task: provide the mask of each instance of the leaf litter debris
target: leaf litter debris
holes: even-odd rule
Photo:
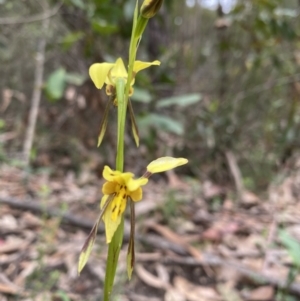
[[[292,249],[300,246],[300,206],[299,201],[300,191],[298,183],[300,175],[294,174],[287,178],[279,185],[270,187],[268,199],[262,199],[250,192],[251,201],[239,202],[229,198],[229,190],[217,185],[183,180],[175,174],[171,174],[166,185],[164,178],[155,183],[150,183],[145,192],[144,200],[136,205],[138,220],[137,227],[138,253],[136,257],[137,265],[132,281],[126,281],[126,245],[121,256],[125,261],[119,267],[115,294],[122,300],[204,301],[275,300],[277,293],[284,291],[286,295],[300,296],[300,277],[299,269],[291,284],[288,280],[289,274],[297,265]],[[88,264],[79,277],[76,270],[78,255],[87,232],[92,226],[97,215],[101,192],[99,188],[102,184],[96,176],[85,171],[78,175],[70,172],[65,177],[53,178],[46,172],[27,174],[19,168],[3,164],[0,169],[0,300],[96,300],[101,291],[105,275],[105,254],[106,246],[102,228],[100,227],[95,249]],[[127,222],[124,240],[128,242],[129,228]]]

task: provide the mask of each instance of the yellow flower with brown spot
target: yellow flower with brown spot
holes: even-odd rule
[[[122,215],[126,207],[127,201],[131,200],[135,202],[142,200],[142,190],[141,186],[147,184],[148,179],[144,177],[138,179],[134,179],[134,174],[128,172],[126,173],[122,173],[118,171],[113,171],[107,166],[105,166],[103,172],[103,176],[107,181],[103,186],[102,191],[104,195],[101,201],[100,208],[102,209],[106,203],[109,197],[113,196],[103,216],[103,220],[105,224],[106,236],[106,242],[110,243],[113,236],[116,230],[120,223]]]
[[[103,88],[104,84],[106,84],[106,94],[110,97],[110,101],[108,101],[105,109],[103,118],[100,126],[100,130],[98,138],[98,146],[100,146],[104,136],[107,126],[109,109],[112,103],[116,106],[118,105],[116,95],[116,89],[117,81],[120,79],[127,83],[128,73],[121,58],[118,58],[115,63],[96,63],[92,65],[89,69],[89,74],[96,87],[99,89]],[[129,96],[133,95],[134,91],[133,86],[135,82],[135,77],[138,72],[149,67],[153,65],[160,65],[160,61],[156,60],[152,62],[134,61],[132,78],[130,84]],[[133,136],[135,140],[137,147],[139,144],[139,138],[138,131],[131,102],[128,98],[128,105],[132,128]]]
[[[106,84],[106,95],[115,95],[116,93],[115,89],[116,85],[116,80],[119,78],[123,78],[127,83],[128,74],[123,62],[122,58],[118,58],[115,63],[109,63],[105,62],[103,63],[96,63],[92,65],[89,69],[89,74],[96,87],[99,89],[102,89],[103,85]],[[160,61],[156,60],[152,62],[135,61],[133,68],[133,74],[130,86],[129,96],[131,96],[134,91],[133,86],[135,81],[135,77],[138,72],[149,67],[153,65],[160,65]]]
[[[142,199],[142,187],[148,183],[148,178],[153,174],[169,170],[185,164],[189,161],[184,158],[163,157],[153,161],[147,166],[147,170],[142,177],[135,179],[133,173],[127,172],[114,171],[109,167],[105,165],[103,172],[103,176],[106,181],[102,188],[103,196],[100,204],[101,212],[82,249],[80,254],[78,266],[78,273],[82,270],[88,259],[95,241],[98,227],[102,218],[105,224],[106,242],[110,243],[121,221],[122,216],[126,208],[128,202],[130,202],[131,214],[131,229],[130,236],[127,259],[127,267],[129,279],[130,279],[134,263],[134,232],[135,222],[134,203]]]

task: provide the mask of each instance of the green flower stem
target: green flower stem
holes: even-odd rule
[[[127,109],[129,91],[130,89],[130,85],[132,80],[134,63],[138,46],[139,41],[141,36],[136,37],[137,26],[138,12],[138,1],[136,1],[136,5],[134,13],[133,22],[133,24],[131,38],[129,50],[129,58],[128,71],[128,75],[127,82],[125,90],[125,101],[126,107]]]
[[[104,301],[109,301],[113,286],[116,271],[119,255],[121,248],[123,239],[124,227],[124,217],[122,217],[121,222],[114,235],[110,244],[109,243],[108,252],[104,290]],[[125,97],[124,96],[125,80],[122,78],[118,78],[116,85],[118,108],[118,124],[117,147],[116,170],[123,172],[124,164],[124,135],[126,115]]]
[[[108,251],[105,280],[104,287],[104,301],[109,301],[113,286],[116,271],[119,255],[121,248],[123,239],[124,227],[124,217],[122,217],[121,222],[114,235],[110,244],[109,243]]]
[[[116,170],[123,172],[124,166],[124,137],[126,114],[128,102],[128,98],[130,87],[131,79],[132,81],[133,68],[137,50],[139,39],[135,37],[135,33],[137,20],[138,8],[138,2],[137,0],[134,14],[133,25],[131,40],[129,51],[129,58],[128,75],[127,82],[125,87],[125,83],[124,79],[118,79],[116,86],[117,93],[118,109],[118,123],[117,146],[116,166]],[[111,243],[109,244],[108,251],[105,280],[104,287],[104,301],[109,301],[113,286],[119,255],[121,248],[123,239],[124,229],[124,217],[122,217],[121,222],[112,239]],[[126,92],[124,94],[124,87]]]
[[[118,120],[117,149],[116,166],[116,170],[123,172],[124,164],[124,135],[125,127],[127,103],[125,100],[129,96],[125,97],[124,94],[125,85],[125,81],[123,78],[119,78],[118,80],[117,78],[116,89],[117,93],[118,111]]]

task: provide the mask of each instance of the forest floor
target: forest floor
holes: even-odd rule
[[[300,174],[296,172],[285,177],[280,184],[271,186],[263,198],[245,191],[239,201],[231,190],[208,181],[203,182],[178,175],[172,171],[165,178],[161,177],[145,186],[143,200],[136,205],[136,263],[132,279],[128,282],[126,274],[126,257],[129,227],[128,214],[126,219],[124,244],[120,256],[113,300],[152,301],[237,301],[300,300],[300,201]],[[3,164],[0,168],[0,301],[15,300],[101,300],[107,248],[101,227],[91,256],[80,277],[77,273],[78,255],[87,235],[99,213],[102,180],[88,170],[79,173],[69,172],[65,175],[53,177],[44,169],[30,174],[19,168]]]

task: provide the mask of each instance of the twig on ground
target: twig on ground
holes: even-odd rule
[[[228,268],[234,269],[244,276],[251,279],[257,283],[263,283],[273,285],[279,288],[286,288],[286,281],[283,279],[279,279],[262,274],[264,273],[254,271],[237,262],[232,261],[223,259],[216,256],[207,255],[203,255],[203,259],[199,260],[192,257],[165,257],[158,258],[158,257],[151,259],[150,256],[148,260],[145,258],[142,259],[143,262],[153,262],[153,261],[162,263],[168,265],[178,265],[191,266],[195,267],[208,265],[211,266],[224,266]],[[294,283],[289,286],[288,290],[292,293],[300,295],[300,283]],[[136,258],[139,260],[139,257]]]
[[[81,218],[77,217],[70,213],[63,213],[62,210],[56,209],[51,208],[39,205],[37,202],[29,200],[22,200],[22,201],[15,198],[8,197],[6,198],[0,197],[0,203],[5,204],[14,208],[22,210],[27,210],[40,214],[45,214],[46,216],[53,217],[61,217],[62,219],[62,223],[64,223],[79,227],[81,228],[90,230],[93,226],[93,222],[92,221],[84,220]]]

